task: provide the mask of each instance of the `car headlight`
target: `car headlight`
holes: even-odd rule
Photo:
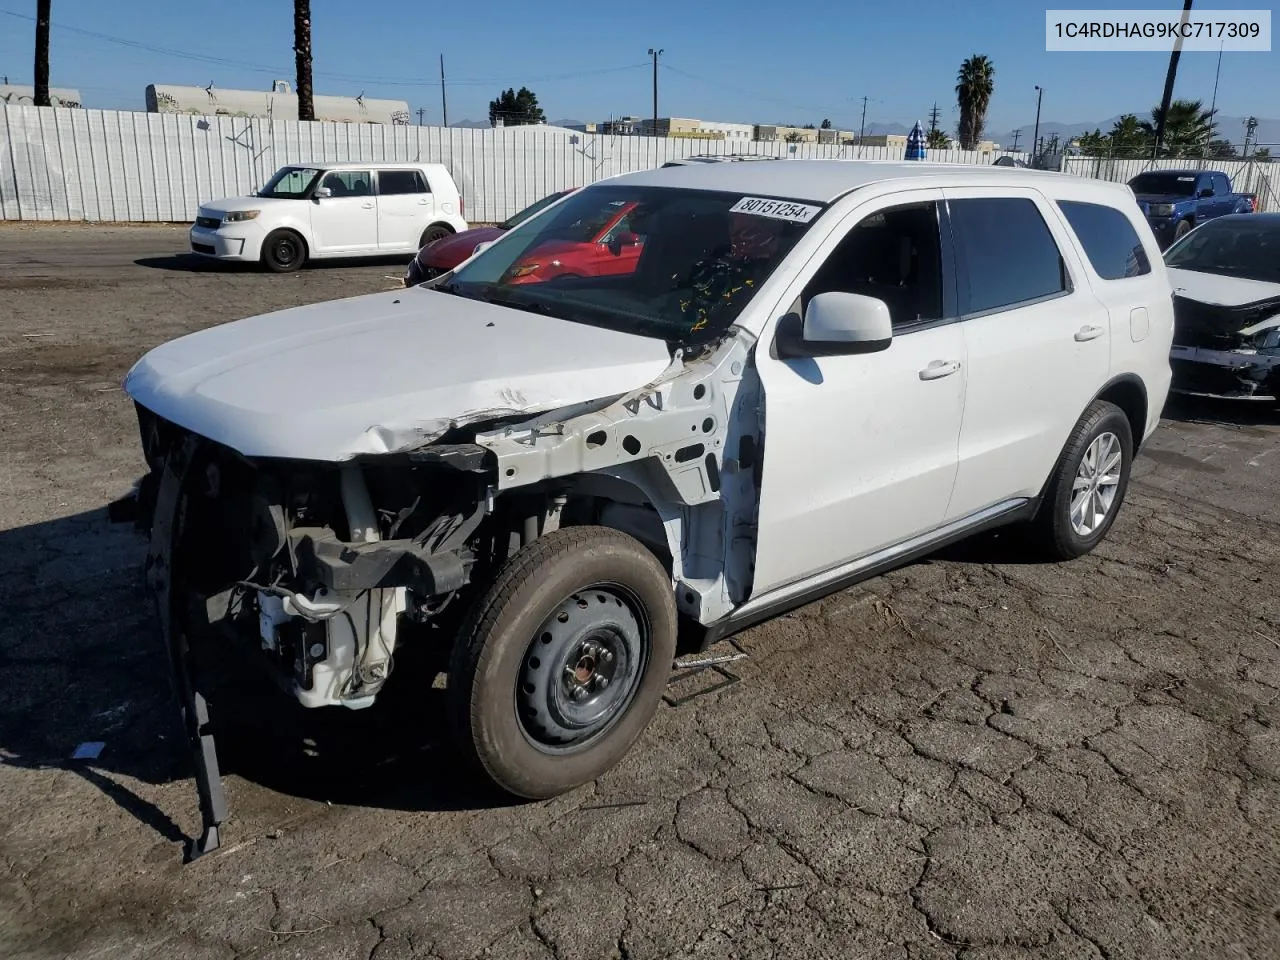
[[[260,215],[261,210],[246,210],[242,211],[235,211],[224,214],[224,222],[239,222],[252,220],[256,218]]]
[[[1162,203],[1164,204],[1153,204],[1148,207],[1149,214],[1153,216],[1173,216],[1176,207],[1172,204]]]

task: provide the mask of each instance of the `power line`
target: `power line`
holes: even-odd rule
[[[55,22],[50,25],[55,29],[84,36],[96,40],[164,56],[196,62],[235,67],[245,70],[279,76],[288,76],[288,67],[272,66],[176,49],[115,36]],[[450,85],[482,86],[541,83],[573,80],[648,67],[648,61],[634,64],[536,77],[527,77],[515,82],[509,77],[450,79]],[[424,86],[435,83],[434,79],[353,75],[316,70],[315,76],[338,81],[375,84],[382,86]],[[0,8],[0,14],[34,23],[35,17]]]

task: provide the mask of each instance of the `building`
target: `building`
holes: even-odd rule
[[[766,142],[774,142],[778,141],[815,143],[819,141],[819,132],[817,128],[794,127],[788,126],[763,124],[765,125],[754,125],[753,130],[755,140]]]
[[[3,84],[0,88],[0,102],[9,105],[34,105],[34,87],[30,86],[13,85]],[[83,107],[80,91],[67,88],[54,88],[50,87],[50,104],[55,107],[78,108]]]
[[[713,139],[722,139],[735,143],[743,143],[750,142],[754,136],[754,127],[750,124],[719,121],[701,120],[699,124],[699,129],[704,132],[703,135]]]
[[[146,109],[152,113],[169,113],[204,116],[260,117],[287,120],[298,120],[298,98],[287,81],[278,80],[270,91],[251,91],[215,88],[212,84],[208,88],[165,85],[149,85],[146,89]],[[315,95],[313,99],[316,121],[405,125],[411,123],[408,102],[364,98]]]

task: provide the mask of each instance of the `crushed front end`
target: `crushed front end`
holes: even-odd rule
[[[1280,399],[1280,297],[1238,306],[1205,303],[1182,296],[1175,296],[1175,333],[1171,356],[1174,391],[1230,398],[1260,399]]]

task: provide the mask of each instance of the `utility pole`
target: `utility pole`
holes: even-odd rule
[[[1015,129],[1013,137],[1013,141],[1012,145],[1011,152],[1017,152],[1017,148],[1018,142],[1020,135],[1020,129]]]
[[[651,136],[658,136],[658,57],[664,53],[664,49],[660,48],[656,49],[649,47],[648,54],[652,57],[653,71],[653,128],[651,132]]]
[[[419,122],[419,126],[424,125],[425,108],[420,107],[416,112],[418,116]]]
[[[938,131],[938,119],[940,114],[940,110],[935,102],[930,113],[930,133],[934,133]]]
[[[1167,115],[1170,108],[1178,64],[1181,55],[1183,38],[1181,29],[1175,40],[1168,67],[1159,114],[1158,113],[1153,148],[1153,158],[1158,157],[1163,143],[1166,127]],[[1193,4],[1193,0],[1184,0],[1181,22],[1184,31]]]
[[[34,106],[51,106],[50,93],[50,61],[49,57],[50,39],[51,0],[37,0],[37,13],[35,33],[34,88]]]
[[[1039,144],[1038,132],[1040,121],[1041,107],[1042,97],[1044,92],[1042,86],[1036,85],[1035,88],[1037,92],[1037,106],[1035,124],[1033,135],[1033,148],[1034,154],[1032,158],[1033,166],[1038,162],[1039,155],[1038,142]]]
[[[440,78],[442,106],[442,125],[448,127],[447,118],[447,106],[445,80],[445,70],[442,52],[440,55]]]
[[[863,144],[865,133],[865,121],[868,98],[869,97],[865,96],[861,98],[862,100],[862,107],[859,138],[859,147]]]

